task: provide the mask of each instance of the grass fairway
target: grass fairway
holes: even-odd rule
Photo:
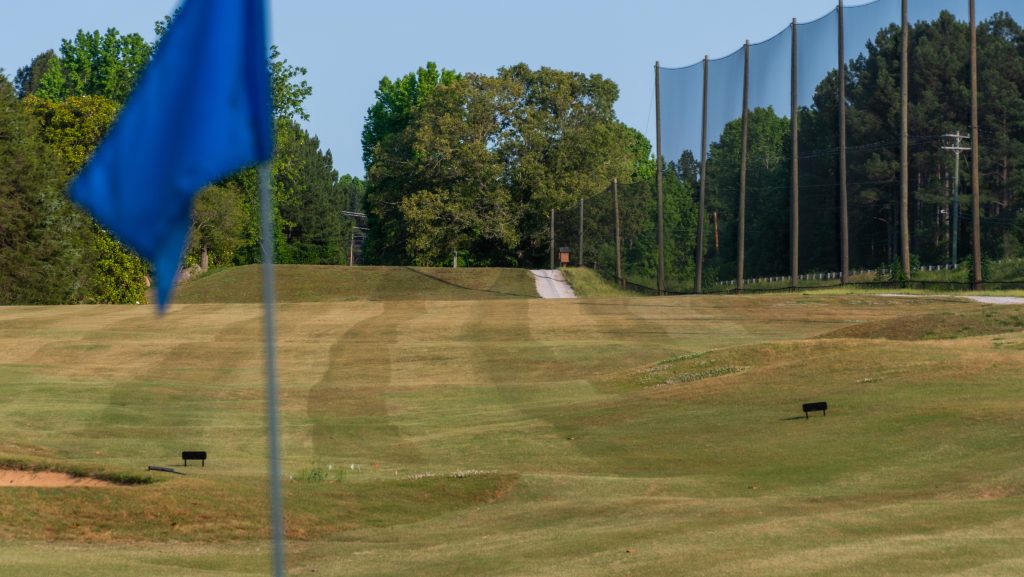
[[[948,300],[800,294],[542,301],[537,299],[404,299],[281,303],[279,310],[286,513],[290,574],[338,576],[913,575],[1019,575],[1024,569],[1024,407],[1020,385],[1024,356],[1019,309]],[[182,449],[207,449],[208,465],[138,486],[56,489],[0,488],[0,565],[3,576],[263,575],[268,565],[259,305],[243,303],[175,304],[164,319],[147,306],[0,307],[0,458],[113,474],[142,473],[147,465],[175,465]],[[800,402],[828,400],[829,415],[803,419]]]

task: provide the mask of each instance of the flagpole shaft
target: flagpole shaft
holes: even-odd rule
[[[274,317],[273,318],[275,295],[273,266],[274,256],[273,212],[271,206],[270,173],[270,165],[268,161],[258,167],[261,210],[262,264],[263,281],[266,376],[266,417],[268,448],[268,469],[270,485],[271,531],[273,555],[273,576],[278,577],[285,577],[283,517],[278,413],[278,390],[276,376]]]

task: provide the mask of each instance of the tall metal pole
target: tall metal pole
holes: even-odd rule
[[[843,0],[839,0],[838,5],[838,113],[839,139],[839,184],[840,200],[841,282],[845,286],[849,281],[849,236],[848,213],[847,164],[846,119],[846,95],[845,86],[846,82],[845,67],[846,63],[844,41],[844,11]]]
[[[625,282],[622,273],[621,250],[620,218],[618,196],[618,181],[616,177],[613,181],[613,197],[615,224],[615,247],[616,269],[616,276],[619,286],[625,287]]]
[[[900,251],[902,268],[904,277],[909,279],[910,275],[909,208],[909,147],[908,128],[909,106],[909,45],[908,0],[902,0],[902,9],[901,24],[902,28],[901,41],[901,154],[900,191]]]
[[[981,288],[982,278],[982,261],[980,230],[980,153],[978,111],[978,73],[977,50],[977,29],[975,8],[976,0],[969,0],[970,16],[971,119],[971,146],[972,150],[971,159],[972,207],[972,233],[973,277],[972,288],[976,290]]]
[[[798,55],[797,22],[794,17],[791,28],[792,39],[791,90],[791,146],[792,150],[791,167],[791,179],[792,183],[791,198],[791,257],[790,286],[795,288],[798,284],[799,268],[799,167],[798,156],[799,152],[798,137]]]
[[[550,245],[549,249],[550,259],[550,269],[555,269],[555,210],[551,208],[550,215]]]
[[[663,163],[660,114],[660,63],[656,61],[655,70],[656,118],[657,190],[657,230],[658,256],[657,289],[659,295],[665,294],[665,263],[664,240],[664,222],[663,179]]]
[[[269,162],[259,166],[261,217],[262,271],[264,306],[265,357],[266,369],[266,412],[268,448],[268,469],[270,489],[270,506],[273,568],[275,577],[285,577],[284,528],[280,448],[278,388],[276,377],[274,305],[275,298],[274,279],[274,250],[273,215],[270,188],[271,172]]]
[[[581,197],[579,204],[579,254],[578,261],[580,267],[585,266],[584,261],[584,219],[584,199]]]
[[[707,140],[708,108],[708,82],[709,60],[705,55],[703,73],[703,98],[701,140],[701,153],[698,214],[697,243],[695,284],[694,293],[702,293],[703,262],[704,248],[705,241],[704,236],[705,206],[706,180]]]
[[[737,291],[742,291],[744,287],[745,241],[745,223],[748,147],[749,123],[749,82],[750,44],[748,40],[744,47],[744,70],[742,100],[742,125],[740,171],[739,202],[738,210],[739,214],[737,246]]]

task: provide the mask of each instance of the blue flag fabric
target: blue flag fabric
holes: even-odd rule
[[[192,199],[201,188],[242,168],[271,159],[273,145],[272,107],[267,58],[266,0],[187,0],[163,37],[156,52],[114,126],[70,188],[70,196],[127,246],[154,264],[159,308],[163,311],[170,298],[190,228]]]

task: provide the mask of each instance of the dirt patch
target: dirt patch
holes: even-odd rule
[[[11,487],[63,488],[68,487],[110,487],[115,485],[110,482],[88,477],[77,477],[64,473],[48,471],[38,471],[6,470],[0,469],[0,488]]]

